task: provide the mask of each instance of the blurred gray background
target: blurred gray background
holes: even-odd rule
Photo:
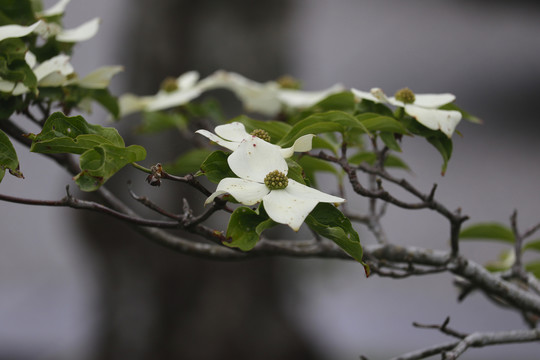
[[[525,327],[517,314],[498,308],[478,294],[458,305],[451,275],[440,275],[396,281],[374,277],[366,280],[360,265],[338,261],[274,259],[234,263],[213,262],[177,255],[137,238],[127,227],[94,215],[84,222],[73,209],[40,208],[0,202],[0,359],[198,359],[233,358],[357,359],[360,354],[376,360],[448,340],[435,331],[414,329],[411,322],[441,323],[449,314],[452,326],[463,331],[512,329]],[[532,1],[348,1],[298,0],[251,3],[247,1],[182,1],[71,0],[64,23],[70,28],[98,15],[103,20],[97,37],[77,45],[73,61],[76,71],[84,75],[100,65],[126,64],[125,72],[114,79],[113,90],[118,94],[130,90],[140,94],[154,93],[164,76],[176,76],[192,68],[206,75],[221,67],[263,82],[288,73],[302,80],[305,89],[318,90],[337,82],[364,90],[377,86],[390,94],[406,85],[416,92],[453,92],[457,97],[457,104],[484,120],[483,126],[462,122],[458,129],[464,136],[454,135],[454,153],[446,175],[441,178],[439,153],[419,139],[404,139],[403,157],[413,169],[412,180],[427,191],[435,181],[439,185],[437,197],[451,209],[459,207],[475,221],[507,221],[514,208],[519,210],[519,223],[523,229],[540,221],[538,116],[538,89],[540,82],[540,6]],[[41,199],[58,199],[64,195],[64,186],[72,181],[56,165],[17,146],[25,181],[6,176],[0,186],[1,193]],[[429,211],[413,212],[390,208],[384,224],[393,243],[447,249],[448,230],[445,221]],[[469,351],[462,359],[536,359],[540,351],[539,343]],[[502,247],[483,244],[465,244],[462,251],[481,262],[494,258]],[[151,149],[154,163],[175,150],[175,134],[168,135],[169,148]],[[129,134],[137,119],[128,119],[118,125],[130,143],[141,140]],[[169,185],[157,190],[142,186],[140,191],[157,198],[173,188]],[[90,120],[105,124],[107,116],[97,106]],[[351,200],[351,208],[365,209],[364,199]],[[370,235],[360,228],[364,243],[372,242]],[[122,192],[125,182],[110,183]],[[229,96],[232,108],[239,105]],[[149,144],[163,142],[155,137]]]

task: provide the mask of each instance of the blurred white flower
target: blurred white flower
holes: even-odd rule
[[[162,89],[154,96],[139,96],[132,94],[122,95],[119,100],[122,115],[140,111],[154,111],[167,109],[186,104],[206,91],[221,88],[230,90],[241,100],[246,110],[260,113],[264,115],[274,116],[284,109],[302,109],[313,105],[328,96],[343,90],[342,85],[337,85],[325,90],[312,92],[281,88],[278,82],[258,83],[235,73],[221,70],[199,81],[199,74],[194,71],[187,72],[176,79],[177,86],[173,91]]]
[[[257,137],[256,133],[261,131],[265,133],[264,130],[256,130],[250,134],[245,129],[244,125],[239,122],[232,122],[234,123],[216,126],[215,130],[215,134],[203,129],[195,131],[197,133],[206,137],[221,146],[233,151],[237,149],[243,141],[248,140],[254,137]],[[287,148],[282,148],[277,145],[269,144],[279,150],[283,158],[287,158],[293,155],[294,152],[302,152],[311,150],[312,144],[313,134],[307,134],[297,139],[291,147]],[[269,138],[266,139],[262,137],[263,140],[269,140]],[[267,133],[265,137],[269,137]]]
[[[0,41],[10,38],[18,38],[23,37],[28,35],[38,28],[42,23],[42,21],[38,21],[30,26],[24,26],[12,24],[8,25],[0,26]]]
[[[236,149],[228,158],[228,163],[231,169],[240,178],[225,178],[220,181],[215,192],[206,200],[205,204],[212,202],[216,196],[227,193],[233,196],[236,200],[245,205],[253,205],[262,201],[265,210],[269,217],[276,222],[290,226],[294,231],[298,231],[305,219],[319,202],[336,203],[341,203],[346,200],[330,195],[309,187],[287,178],[288,168],[286,161],[277,147],[257,137],[251,137],[242,141]]]
[[[414,94],[407,89],[403,89],[404,98],[400,98],[399,92],[393,97],[387,97],[380,88],[372,88],[369,93],[352,88],[351,90],[357,99],[364,99],[372,101],[376,103],[387,103],[398,107],[402,107],[406,113],[414,118],[423,125],[432,130],[440,130],[450,138],[462,117],[460,111],[438,109],[444,105],[450,103],[455,100],[455,96],[449,93],[437,94]]]
[[[157,111],[182,105],[187,103],[200,95],[203,90],[199,82],[199,73],[195,71],[190,71],[173,80],[164,88],[160,89],[156,95],[150,96],[138,96],[130,93],[122,95],[119,99],[120,115],[123,116],[140,111]]]
[[[211,75],[202,81],[201,85],[205,88],[209,89],[214,88],[226,88],[233,92],[242,101],[244,108],[248,111],[258,112],[258,113],[269,116],[274,116],[284,109],[300,109],[309,107],[324,99],[325,97],[343,90],[342,86],[337,84],[325,90],[319,91],[303,91],[299,90],[282,88],[278,82],[272,81],[261,83],[248,79],[241,75],[233,72],[228,72],[220,70]]]

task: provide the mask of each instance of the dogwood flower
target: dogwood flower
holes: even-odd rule
[[[264,115],[273,116],[279,113],[283,108],[290,109],[298,109],[310,107],[331,94],[343,91],[343,87],[337,84],[327,89],[320,91],[304,91],[293,89],[282,88],[278,82],[272,81],[261,83],[248,79],[241,75],[233,72],[220,71],[216,72],[201,82],[204,88],[226,88],[233,92],[242,102],[246,110],[260,113]]]
[[[258,137],[268,142],[270,141],[270,135],[265,131],[260,129],[254,130],[251,134],[246,131],[244,125],[239,122],[234,122],[229,124],[220,125],[215,128],[215,134],[203,129],[195,131],[197,133],[206,137],[221,146],[233,151],[237,149],[243,141],[248,140],[253,137]],[[283,158],[287,158],[293,155],[294,152],[302,152],[311,150],[312,144],[313,134],[307,134],[297,139],[291,147],[287,148],[282,148],[277,145],[269,144],[279,150]]]
[[[212,202],[217,196],[227,193],[233,196],[236,200],[245,205],[253,205],[262,201],[265,210],[269,217],[276,222],[290,226],[294,231],[298,231],[305,219],[319,202],[336,203],[343,203],[345,199],[330,195],[309,187],[287,178],[288,166],[279,148],[257,137],[253,136],[243,140],[228,158],[228,163],[231,169],[239,178],[225,178],[220,181],[215,192],[206,200],[205,204]]]
[[[119,100],[120,114],[123,116],[140,111],[156,111],[183,105],[196,98],[203,92],[203,88],[199,82],[199,73],[195,71],[191,71],[181,75],[175,79],[166,79],[157,94],[152,96],[138,96],[130,93],[120,96]]]
[[[437,94],[415,94],[408,89],[403,89],[397,92],[394,97],[387,97],[380,88],[372,88],[369,93],[352,88],[351,90],[357,99],[364,99],[372,101],[376,103],[386,103],[403,108],[406,113],[414,118],[423,125],[432,130],[440,130],[450,138],[461,119],[462,115],[459,111],[438,109],[444,105],[450,103],[455,100],[455,96],[449,93]]]
[[[337,85],[322,91],[316,91],[310,92],[283,88],[276,82],[258,83],[235,73],[220,70],[207,77],[200,80],[197,72],[191,71],[184,74],[175,80],[176,85],[169,89],[162,88],[155,96],[137,96],[133,94],[122,95],[119,100],[121,115],[127,115],[134,112],[143,111],[156,111],[183,105],[196,98],[206,91],[221,88],[231,90],[243,103],[244,107],[248,110],[271,116],[278,114],[283,108],[294,109],[299,109],[311,106],[330,95],[343,90],[342,85]],[[174,85],[172,81],[167,82]]]
[[[10,38],[18,38],[23,37],[28,35],[34,31],[42,24],[42,21],[38,21],[30,26],[24,26],[13,24],[8,25],[0,26],[0,41]]]

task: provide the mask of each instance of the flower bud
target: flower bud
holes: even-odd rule
[[[408,88],[404,88],[397,91],[394,96],[396,100],[400,101],[406,104],[411,104],[415,102],[415,94]]]
[[[278,171],[279,170],[275,170],[266,175],[264,182],[267,188],[271,190],[277,190],[284,189],[286,188],[288,184],[288,180],[287,176],[283,173]]]

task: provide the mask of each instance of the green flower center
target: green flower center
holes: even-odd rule
[[[400,101],[406,104],[410,104],[414,103],[415,99],[415,94],[408,88],[404,88],[402,89],[397,91],[395,95],[396,100]]]
[[[281,88],[286,89],[298,90],[301,88],[301,84],[299,80],[289,75],[284,75],[277,79],[277,83]]]
[[[288,184],[288,180],[287,176],[283,173],[278,171],[279,170],[275,170],[266,175],[264,182],[267,188],[271,190],[277,190],[284,189],[286,188]]]
[[[168,93],[174,92],[174,91],[178,90],[178,86],[177,81],[175,78],[171,77],[166,77],[162,82],[160,88],[161,89]]]
[[[267,142],[270,142],[271,138],[268,132],[262,129],[254,129],[250,134],[250,135],[255,136]]]

